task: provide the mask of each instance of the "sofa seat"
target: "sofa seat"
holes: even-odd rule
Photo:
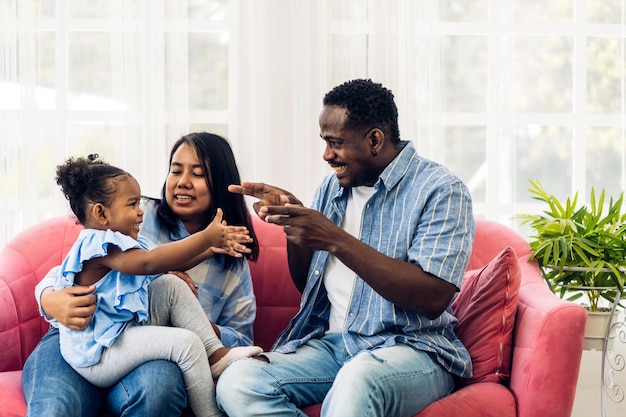
[[[513,340],[510,379],[504,383],[478,382],[461,387],[450,395],[430,405],[415,417],[569,417],[572,410],[581,358],[586,312],[582,306],[557,298],[543,281],[537,262],[528,262],[530,254],[528,243],[515,231],[498,223],[477,218],[477,231],[468,270],[483,268],[508,245],[517,253],[521,276],[519,297],[513,330]],[[47,330],[48,324],[41,318],[33,295],[35,285],[52,266],[59,265],[81,229],[69,216],[60,216],[42,222],[23,231],[10,240],[0,253],[0,417],[24,417],[26,410],[20,380],[22,366],[38,341]],[[300,295],[291,282],[286,259],[286,242],[282,228],[261,221],[253,215],[255,229],[262,252],[257,262],[250,264],[257,303],[257,315],[254,331],[256,344],[268,349],[281,331],[298,310]],[[318,404],[303,409],[311,417],[318,417],[322,406]]]

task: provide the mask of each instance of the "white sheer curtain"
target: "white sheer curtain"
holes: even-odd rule
[[[167,161],[171,144],[182,135],[194,130],[210,130],[227,136],[229,119],[228,95],[228,6],[225,2],[203,1],[200,8],[192,8],[194,1],[150,0],[99,0],[88,2],[73,0],[3,0],[0,4],[0,46],[2,53],[0,72],[0,127],[2,158],[0,244],[28,225],[46,218],[68,212],[69,208],[54,180],[55,167],[70,156],[97,153],[110,162],[128,170],[138,177],[145,194],[157,196],[168,169]],[[205,71],[221,65],[212,72]]]
[[[327,51],[328,1],[297,2],[288,0],[245,0],[238,2],[236,32],[239,36],[233,44],[235,53],[232,66],[237,68],[237,75],[231,82],[233,116],[236,120],[231,126],[231,139],[235,147],[240,168],[245,179],[266,182],[290,190],[304,202],[310,202],[316,184],[329,170],[322,159],[323,144],[319,136],[318,117],[323,96],[332,84],[329,80]]]
[[[439,66],[437,57],[431,54],[435,37],[431,36],[429,19],[435,16],[432,1],[371,1],[365,0],[335,1],[243,0],[238,3],[238,31],[240,37],[236,42],[238,76],[232,90],[236,89],[234,108],[239,122],[231,125],[232,138],[244,173],[252,172],[258,180],[275,184],[293,191],[305,202],[310,201],[316,184],[330,171],[322,159],[323,143],[319,137],[318,119],[324,94],[336,85],[353,78],[371,78],[393,90],[397,100],[404,138],[417,139],[418,120],[424,125],[431,116],[433,99],[428,96],[433,81],[432,70]]]
[[[477,216],[488,217],[515,226],[514,215],[536,209],[526,190],[529,178],[539,178],[550,191],[563,196],[578,190],[584,200],[591,185],[614,194],[626,188],[625,55],[624,0],[94,0],[1,0],[0,5],[0,217],[0,245],[31,223],[69,211],[54,180],[54,168],[68,156],[96,152],[112,163],[128,169],[138,177],[146,194],[157,195],[167,170],[167,157],[171,144],[185,133],[204,129],[225,135],[231,141],[244,180],[268,182],[290,190],[308,204],[319,179],[329,171],[321,156],[323,148],[317,123],[323,95],[338,83],[357,77],[369,77],[393,90],[399,107],[401,136],[414,141],[419,152],[450,167],[471,187]]]

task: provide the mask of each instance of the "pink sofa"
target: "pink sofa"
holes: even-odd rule
[[[569,417],[572,411],[581,357],[586,313],[582,307],[559,299],[551,293],[543,281],[536,263],[528,263],[529,247],[525,240],[513,230],[492,221],[478,219],[474,248],[468,269],[478,269],[484,266],[506,246],[511,246],[518,256],[521,270],[521,284],[513,334],[513,347],[510,382],[506,385],[490,382],[478,382],[461,388],[445,398],[434,403],[415,417],[449,417],[462,415],[466,417]],[[58,217],[43,222],[27,229],[13,238],[0,253],[0,417],[25,416],[26,410],[20,380],[22,366],[40,338],[47,331],[47,323],[40,318],[33,294],[34,286],[52,266],[59,264],[78,233],[79,227],[69,217]],[[299,294],[291,283],[286,260],[285,238],[281,228],[262,222],[255,218],[255,227],[261,247],[261,258],[251,266],[258,307],[255,329],[256,343],[267,349],[298,309]],[[319,416],[320,404],[304,409],[309,416]]]

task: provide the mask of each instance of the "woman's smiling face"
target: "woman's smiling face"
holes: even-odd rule
[[[171,209],[183,222],[189,233],[194,233],[199,228],[206,223],[206,218],[212,203],[212,199],[207,182],[207,174],[191,146],[184,142],[173,154],[168,175],[166,181],[166,202]]]

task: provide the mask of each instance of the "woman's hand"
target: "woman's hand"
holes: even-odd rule
[[[195,283],[190,276],[190,275],[185,272],[179,271],[169,271],[166,273],[171,274],[176,276],[185,281],[195,296],[198,297],[198,288]]]
[[[44,289],[41,296],[41,307],[49,317],[56,319],[59,323],[68,328],[74,330],[84,330],[91,320],[96,307],[96,296],[92,294],[95,290],[95,286],[74,286],[54,291],[51,287]]]

